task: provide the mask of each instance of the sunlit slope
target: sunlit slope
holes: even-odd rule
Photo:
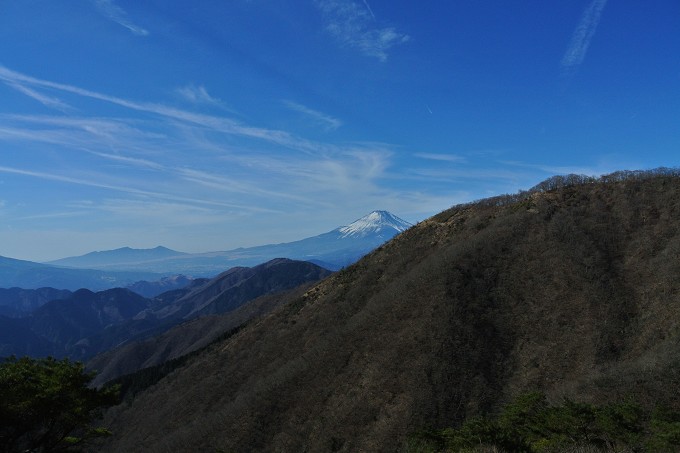
[[[354,265],[319,284],[304,295],[193,360],[127,405],[110,412],[108,420],[114,433],[106,451],[397,451],[410,433],[421,428],[451,426],[466,417],[494,409],[513,396],[528,390],[543,390],[551,399],[566,396],[599,402],[631,395],[646,403],[663,402],[678,408],[677,380],[680,376],[679,298],[680,287],[680,179],[649,175],[638,178],[610,178],[610,182],[584,182],[513,197],[501,197],[450,209],[408,230]]]

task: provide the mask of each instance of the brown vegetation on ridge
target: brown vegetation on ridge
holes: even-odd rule
[[[302,296],[193,359],[127,404],[109,411],[108,421],[114,435],[106,451],[397,451],[410,433],[421,428],[454,426],[468,416],[493,411],[513,397],[529,390],[539,390],[555,401],[564,396],[600,404],[628,395],[640,401],[679,407],[680,347],[678,299],[680,288],[680,179],[664,173],[553,185],[513,197],[492,199],[452,208],[404,232],[356,264],[321,282]]]

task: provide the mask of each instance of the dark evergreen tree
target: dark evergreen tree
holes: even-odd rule
[[[86,373],[82,363],[72,362],[67,359],[59,360],[50,357],[42,359],[20,358],[11,357],[0,365],[0,451],[7,453],[12,452],[35,452],[78,451],[87,441],[109,434],[108,430],[92,426],[92,422],[100,416],[103,409],[116,403],[118,399],[116,387],[100,390],[88,387],[95,374]]]

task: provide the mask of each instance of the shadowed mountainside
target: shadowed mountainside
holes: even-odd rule
[[[236,267],[224,272],[170,304],[156,307],[150,312],[150,316],[161,319],[170,317],[175,318],[190,319],[207,315],[227,312],[239,307],[244,301],[253,299],[262,295],[290,289],[307,282],[319,280],[330,275],[330,271],[308,262],[279,258],[251,268],[245,267]]]
[[[69,291],[46,287],[35,289],[26,289],[14,287],[12,288],[0,288],[0,315],[16,318],[28,315],[35,310],[51,300],[68,298],[72,293]]]
[[[180,324],[161,334],[150,338],[126,343],[119,347],[93,357],[87,364],[87,368],[97,372],[93,385],[100,386],[111,380],[141,369],[157,366],[174,359],[184,356],[207,346],[229,331],[240,327],[272,310],[277,306],[299,297],[312,286],[313,282],[307,282],[291,290],[265,295],[249,301],[237,308],[224,314],[203,316]]]
[[[197,280],[205,282],[208,279],[196,279],[182,275],[173,275],[175,276],[165,277],[159,280],[153,281],[139,281],[125,287],[146,298],[153,298],[169,291],[180,290],[195,284]]]
[[[680,179],[663,175],[612,179],[554,186],[549,184],[527,193],[457,206],[411,228],[354,265],[321,282],[300,297],[192,359],[126,405],[112,409],[106,418],[114,433],[104,451],[397,451],[409,433],[424,427],[440,428],[455,425],[467,417],[490,411],[522,392],[538,389],[553,399],[569,396],[598,403],[630,395],[644,402],[661,402],[679,408],[680,348],[678,297],[680,285]]]
[[[136,314],[148,307],[148,300],[124,288],[116,288],[96,293],[83,288],[62,299],[53,300],[43,305],[25,318],[16,320],[17,324],[24,325],[26,330],[40,339],[49,343],[51,349],[38,355],[52,355],[56,357],[70,356],[80,358],[86,355],[94,346],[90,340],[92,336],[99,334],[110,326],[122,323],[133,318]],[[23,345],[10,338],[5,347],[15,347],[11,354],[22,355],[31,353],[21,349]]]
[[[96,293],[85,289],[79,290],[63,299],[48,302],[24,318],[1,318],[0,322],[13,334],[0,334],[0,355],[19,355],[30,354],[36,356],[52,355],[80,360],[86,359],[130,341],[137,340],[160,334],[182,322],[207,315],[225,313],[238,308],[245,303],[260,296],[294,288],[304,283],[318,280],[329,275],[329,271],[311,263],[282,259],[278,259],[250,268],[237,268],[231,269],[210,280],[196,280],[185,288],[168,292],[154,299],[147,299],[127,289],[116,288]]]

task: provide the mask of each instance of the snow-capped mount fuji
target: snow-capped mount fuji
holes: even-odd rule
[[[179,252],[160,246],[150,249],[132,249],[128,247],[61,259],[50,263],[36,263],[0,257],[0,288],[20,287],[30,289],[51,286],[56,288],[75,290],[81,288],[99,291],[115,287],[133,286],[136,281],[154,282],[157,286],[163,283],[162,278],[180,274],[191,278],[212,277],[233,267],[242,266],[252,267],[276,258],[309,261],[330,270],[338,270],[351,264],[412,225],[387,211],[374,211],[349,224],[319,235],[292,242],[196,254]]]
[[[399,233],[410,227],[409,223],[386,211],[374,211],[349,224],[319,235],[288,243],[273,244],[222,251],[193,254],[183,254],[179,252],[174,256],[152,259],[145,255],[135,262],[130,261],[95,265],[89,264],[96,269],[155,272],[167,275],[180,274],[196,277],[212,277],[228,269],[238,266],[255,266],[276,258],[286,258],[296,260],[310,261],[331,270],[337,270],[353,263]],[[68,262],[75,267],[80,267],[76,264],[80,257],[70,258]],[[100,252],[97,256],[108,254]]]
[[[376,210],[346,226],[340,227],[336,230],[341,234],[341,238],[364,238],[369,236],[373,236],[387,240],[411,227],[411,224],[387,211]]]
[[[309,261],[331,270],[337,270],[354,263],[362,257],[412,225],[387,211],[374,211],[349,224],[319,235],[288,243],[275,244],[188,256],[164,261],[164,266],[170,266],[170,271],[195,276],[209,276],[211,272],[219,271],[235,266],[253,266],[278,257]]]

